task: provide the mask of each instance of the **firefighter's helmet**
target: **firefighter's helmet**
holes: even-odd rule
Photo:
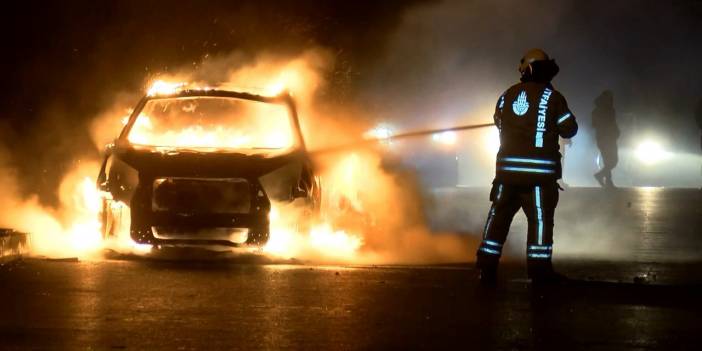
[[[520,73],[524,74],[529,67],[533,62],[540,61],[545,61],[550,59],[547,53],[539,48],[535,48],[527,51],[524,55],[520,61],[519,70]]]

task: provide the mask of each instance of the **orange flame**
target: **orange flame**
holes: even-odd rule
[[[173,94],[177,92],[187,84],[183,82],[168,82],[161,80],[155,80],[152,84],[147,91],[147,95],[151,96],[160,95],[164,95]]]
[[[334,186],[330,188],[326,207],[320,220],[310,221],[308,216],[288,204],[274,204],[270,214],[271,236],[263,251],[268,254],[286,257],[316,257],[331,261],[353,261],[365,245],[359,227],[349,228],[339,227],[339,213],[350,213],[354,215],[364,212],[364,207],[358,195],[358,179],[363,179],[359,165],[362,161],[357,155],[352,155],[331,169],[325,176]],[[129,210],[126,204],[112,200],[109,193],[98,191],[91,177],[86,177],[85,166],[79,171],[71,172],[63,182],[62,192],[70,195],[59,214],[47,211],[44,224],[37,226],[28,225],[23,228],[34,235],[35,253],[57,256],[76,255],[82,257],[90,256],[105,248],[113,248],[138,252],[147,252],[151,247],[134,244],[129,236],[128,230],[119,231],[116,239],[107,241],[102,238],[99,215],[104,206],[110,206],[110,210],[120,214],[120,220],[129,223]],[[263,94],[273,95],[288,91],[295,93],[300,99],[308,100],[320,83],[319,75],[309,65],[309,56],[287,62],[271,64],[259,63],[235,72],[229,77],[232,82],[252,82],[264,87]],[[250,143],[249,136],[224,128],[191,127],[170,133],[164,133],[156,126],[152,116],[144,115],[137,119],[129,140],[137,144],[218,147],[240,147]],[[163,95],[172,94],[191,85],[182,81],[157,80],[148,88],[147,95]],[[291,146],[293,141],[290,135],[274,131],[261,124],[260,128],[268,133],[263,139],[266,144],[281,147]],[[111,116],[102,125],[116,126],[115,121],[125,123],[120,112],[119,117]],[[91,165],[89,172],[90,176],[97,174],[97,165]],[[111,130],[112,137],[119,131]]]

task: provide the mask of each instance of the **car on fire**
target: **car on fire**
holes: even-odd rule
[[[104,195],[100,218],[103,237],[112,237],[126,229],[136,243],[158,246],[181,245],[222,245],[232,247],[262,247],[270,237],[270,214],[272,202],[284,202],[300,204],[313,214],[319,207],[321,192],[319,177],[315,175],[304,141],[294,100],[287,92],[276,96],[265,96],[244,92],[213,89],[184,89],[163,94],[151,93],[143,97],[126,120],[119,136],[107,147],[97,180],[98,186]]]

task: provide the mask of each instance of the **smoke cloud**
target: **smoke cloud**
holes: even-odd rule
[[[388,37],[388,43],[366,78],[360,81],[362,99],[375,108],[374,115],[397,125],[399,130],[490,121],[497,97],[518,79],[517,64],[522,54],[531,47],[544,48],[560,64],[561,72],[554,80],[554,85],[567,99],[581,126],[580,132],[567,149],[565,180],[570,184],[580,186],[597,186],[591,175],[599,168],[590,115],[594,107],[593,100],[605,89],[613,90],[621,131],[622,166],[615,173],[623,185],[632,185],[700,187],[699,171],[684,166],[690,162],[682,155],[691,153],[698,154],[699,135],[692,116],[693,107],[702,95],[702,84],[696,62],[702,51],[688,44],[697,41],[702,31],[694,23],[701,10],[700,4],[645,2],[634,8],[626,1],[591,2],[537,1],[527,5],[506,1],[479,2],[446,0],[439,3],[425,4],[408,9],[397,27]],[[480,133],[466,132],[461,136],[467,144],[459,152],[459,158],[479,160],[466,163],[459,178],[459,184],[479,186],[492,177],[491,164],[471,142],[482,137]],[[652,177],[641,177],[636,174],[650,171],[642,168],[635,158],[636,148],[642,141],[652,138],[683,159],[672,159],[667,171]]]
[[[702,9],[699,5],[645,2],[634,8],[626,1],[588,2],[538,1],[527,5],[508,1],[447,1],[408,8],[397,27],[388,37],[388,43],[367,78],[360,81],[361,100],[373,107],[372,115],[402,131],[422,127],[432,128],[490,121],[497,97],[518,79],[517,65],[520,57],[528,48],[541,47],[557,60],[562,72],[554,80],[555,87],[565,95],[581,127],[579,133],[565,149],[564,181],[571,186],[598,186],[592,176],[600,167],[590,116],[596,96],[606,89],[613,90],[620,129],[620,163],[614,174],[615,183],[625,186],[699,187],[702,183],[700,176],[699,134],[692,117],[693,107],[702,95],[702,85],[696,63],[702,52],[690,46],[702,33],[696,22]],[[565,191],[557,215],[557,246],[560,253],[573,256],[592,256],[614,258],[630,257],[628,247],[637,239],[630,223],[622,219],[631,217],[631,204],[590,198],[574,191]],[[485,190],[474,190],[470,199],[457,190],[425,189],[431,226],[438,229],[474,233],[481,233],[489,205]],[[486,130],[462,132],[456,149],[458,184],[470,187],[488,187],[494,175],[494,137]],[[636,147],[647,139],[660,143],[669,153],[669,158],[655,166],[642,163]],[[410,164],[422,155],[446,155],[428,140],[407,146],[405,160]],[[518,214],[512,233],[510,255],[522,256],[526,230],[524,216]],[[435,161],[420,166],[420,176],[431,182],[449,157],[435,157]],[[584,221],[582,213],[593,212],[593,207],[607,208]],[[482,207],[467,205],[466,200],[484,198]]]

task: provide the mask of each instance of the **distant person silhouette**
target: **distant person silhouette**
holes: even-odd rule
[[[559,150],[561,154],[561,162],[564,168],[566,159],[567,149],[572,148],[573,143],[572,139],[562,138],[558,138],[560,139],[560,143]],[[562,188],[566,189],[570,187],[568,183],[566,183],[564,179],[560,179],[558,183]]]
[[[702,97],[698,102],[694,113],[695,117],[698,127],[700,130],[700,147],[702,151]],[[701,174],[702,172],[702,167],[701,169]]]
[[[594,100],[595,108],[592,113],[592,123],[595,130],[597,146],[600,152],[603,165],[602,169],[593,175],[601,187],[614,187],[612,176],[612,170],[618,165],[618,151],[617,140],[621,134],[617,124],[612,92],[606,89]]]

